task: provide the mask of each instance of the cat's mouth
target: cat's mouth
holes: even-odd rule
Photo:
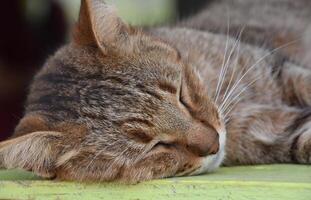
[[[193,167],[184,171],[180,172],[175,175],[176,177],[189,176],[196,175],[195,173],[194,175],[195,171],[199,170],[201,166],[196,166],[194,167]]]

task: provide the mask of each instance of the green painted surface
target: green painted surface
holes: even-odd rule
[[[27,199],[66,200],[72,199],[76,200],[101,199],[129,199],[133,200],[174,199],[189,199],[193,200],[200,199],[235,200],[296,200],[311,200],[311,166],[301,165],[263,165],[259,166],[222,168],[211,174],[204,175],[193,177],[171,178],[146,182],[135,185],[125,185],[109,183],[93,184],[66,182],[60,182],[44,180],[40,179],[32,174],[15,170],[7,171],[0,171],[0,199]]]

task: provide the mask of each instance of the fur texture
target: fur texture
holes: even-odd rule
[[[293,43],[295,50],[288,42],[305,28],[311,9],[306,6],[309,2],[302,0],[293,2],[285,0],[260,2],[243,0],[229,1],[216,1],[200,14],[173,27],[154,28],[143,31],[125,24],[115,13],[112,8],[100,0],[82,0],[80,15],[74,34],[74,40],[62,48],[50,58],[39,73],[35,76],[28,98],[25,115],[17,127],[13,138],[0,144],[0,166],[8,168],[20,168],[31,170],[40,175],[66,180],[107,181],[117,180],[127,182],[134,182],[158,178],[199,174],[214,170],[222,163],[226,165],[277,163],[311,163],[311,71],[308,67],[308,47],[299,42]],[[229,30],[226,16],[221,15],[223,8],[228,8],[230,12]],[[282,9],[286,11],[290,19],[284,20]],[[264,24],[267,12],[272,20]],[[229,35],[233,29],[238,36],[234,38]],[[245,24],[244,33],[237,34]],[[294,16],[303,9],[298,19]],[[279,33],[283,36],[281,40],[273,41],[280,37]],[[263,48],[263,42],[270,45]],[[242,12],[246,10],[253,10],[253,12]]]
[[[277,48],[287,43],[291,43],[291,44],[279,50],[278,52],[305,66],[311,67],[310,56],[310,44],[311,36],[310,31],[311,23],[309,19],[311,18],[311,1],[307,0],[289,1],[291,0],[217,0],[208,5],[208,7],[198,14],[178,24],[180,26],[218,33],[227,34],[229,24],[229,35],[236,37],[243,28],[243,34],[242,41],[257,46],[272,49]]]

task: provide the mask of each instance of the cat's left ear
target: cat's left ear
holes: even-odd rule
[[[6,141],[0,143],[0,168],[8,168],[6,169],[17,168],[32,171],[41,176],[50,178],[55,176],[55,169],[58,157],[59,157],[60,153],[64,151],[64,134],[59,132],[49,132],[44,131],[38,132],[30,133],[26,135]]]
[[[79,18],[74,34],[74,39],[75,43],[82,45],[95,45],[102,50],[104,54],[108,53],[110,51],[121,50],[129,46],[130,42],[130,30],[129,26],[122,21],[117,15],[114,7],[108,5],[102,0],[81,0],[81,5]]]

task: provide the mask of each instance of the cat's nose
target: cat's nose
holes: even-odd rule
[[[204,129],[200,129],[198,130],[194,130],[188,133],[187,141],[187,148],[193,153],[201,157],[204,157],[209,155],[216,154],[219,150],[219,135],[215,130],[211,129],[206,130]]]

